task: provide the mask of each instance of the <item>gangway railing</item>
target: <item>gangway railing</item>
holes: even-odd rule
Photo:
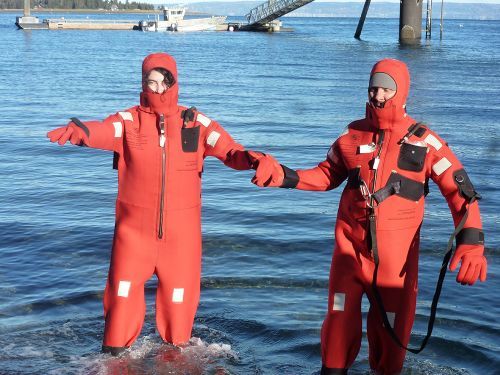
[[[260,27],[264,25],[313,1],[314,0],[269,0],[250,10],[246,17],[248,24],[243,26],[245,28]]]

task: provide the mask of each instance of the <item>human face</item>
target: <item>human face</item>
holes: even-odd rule
[[[369,97],[369,101],[377,108],[383,108],[385,104],[385,102],[389,100],[395,96],[396,92],[396,90],[388,89],[389,88],[375,87],[370,87],[368,91]]]
[[[169,87],[169,86],[165,79],[165,76],[159,72],[153,69],[149,73],[146,79],[146,84],[149,89],[154,92],[157,93],[161,94],[166,91]]]

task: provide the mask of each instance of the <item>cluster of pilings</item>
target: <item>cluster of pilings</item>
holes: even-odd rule
[[[420,41],[422,33],[422,20],[423,0],[400,0],[399,36],[399,42],[406,44],[412,44],[417,43]],[[358,24],[355,34],[355,38],[360,39],[361,33],[371,1],[372,0],[365,0],[365,3]],[[426,38],[431,38],[432,20],[432,0],[427,0],[426,34]],[[443,11],[443,0],[441,0],[441,24],[440,31],[442,37],[442,27],[443,23],[442,19]]]

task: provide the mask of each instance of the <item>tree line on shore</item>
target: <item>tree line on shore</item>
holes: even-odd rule
[[[105,9],[109,10],[114,9],[129,9],[152,10],[154,9],[154,5],[150,4],[127,0],[123,2],[116,0],[37,0],[30,2],[32,9],[36,7],[54,9]],[[24,0],[2,0],[0,3],[0,9],[22,9],[24,6]]]

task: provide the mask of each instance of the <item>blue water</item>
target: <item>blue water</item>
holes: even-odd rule
[[[125,359],[111,359],[100,354],[103,324],[101,299],[106,280],[114,222],[116,175],[112,168],[112,155],[102,151],[50,145],[44,133],[76,116],[85,120],[98,119],[137,103],[140,86],[140,63],[149,52],[166,51],[178,58],[181,104],[194,105],[219,122],[244,146],[274,154],[280,161],[294,168],[311,167],[324,158],[330,145],[352,119],[363,117],[368,72],[375,60],[389,56],[407,61],[413,76],[408,109],[413,118],[423,120],[448,141],[465,166],[478,191],[484,196],[481,205],[489,264],[488,282],[468,287],[457,284],[450,273],[445,281],[433,337],[422,354],[407,356],[404,374],[495,374],[500,367],[498,291],[500,287],[499,183],[500,145],[498,120],[500,116],[500,21],[445,21],[444,39],[435,38],[416,47],[403,47],[397,44],[397,20],[367,19],[361,42],[352,38],[358,20],[346,18],[284,18],[285,24],[296,29],[290,33],[222,33],[163,34],[126,31],[16,31],[13,13],[0,15],[0,374],[316,374],[320,368],[319,331],[326,310],[328,275],[333,244],[333,228],[341,189],[322,193],[257,188],[249,183],[252,173],[229,170],[217,160],[207,161],[204,175],[203,212],[204,250],[201,301],[190,346],[180,352],[162,344],[154,328],[154,279],[147,286],[147,316],[142,335]],[[420,291],[413,334],[415,346],[424,336],[439,266],[453,224],[446,203],[434,185],[427,201],[420,265]],[[368,374],[366,337],[352,373]],[[140,15],[112,17],[142,19]],[[364,300],[364,315],[369,306]]]

